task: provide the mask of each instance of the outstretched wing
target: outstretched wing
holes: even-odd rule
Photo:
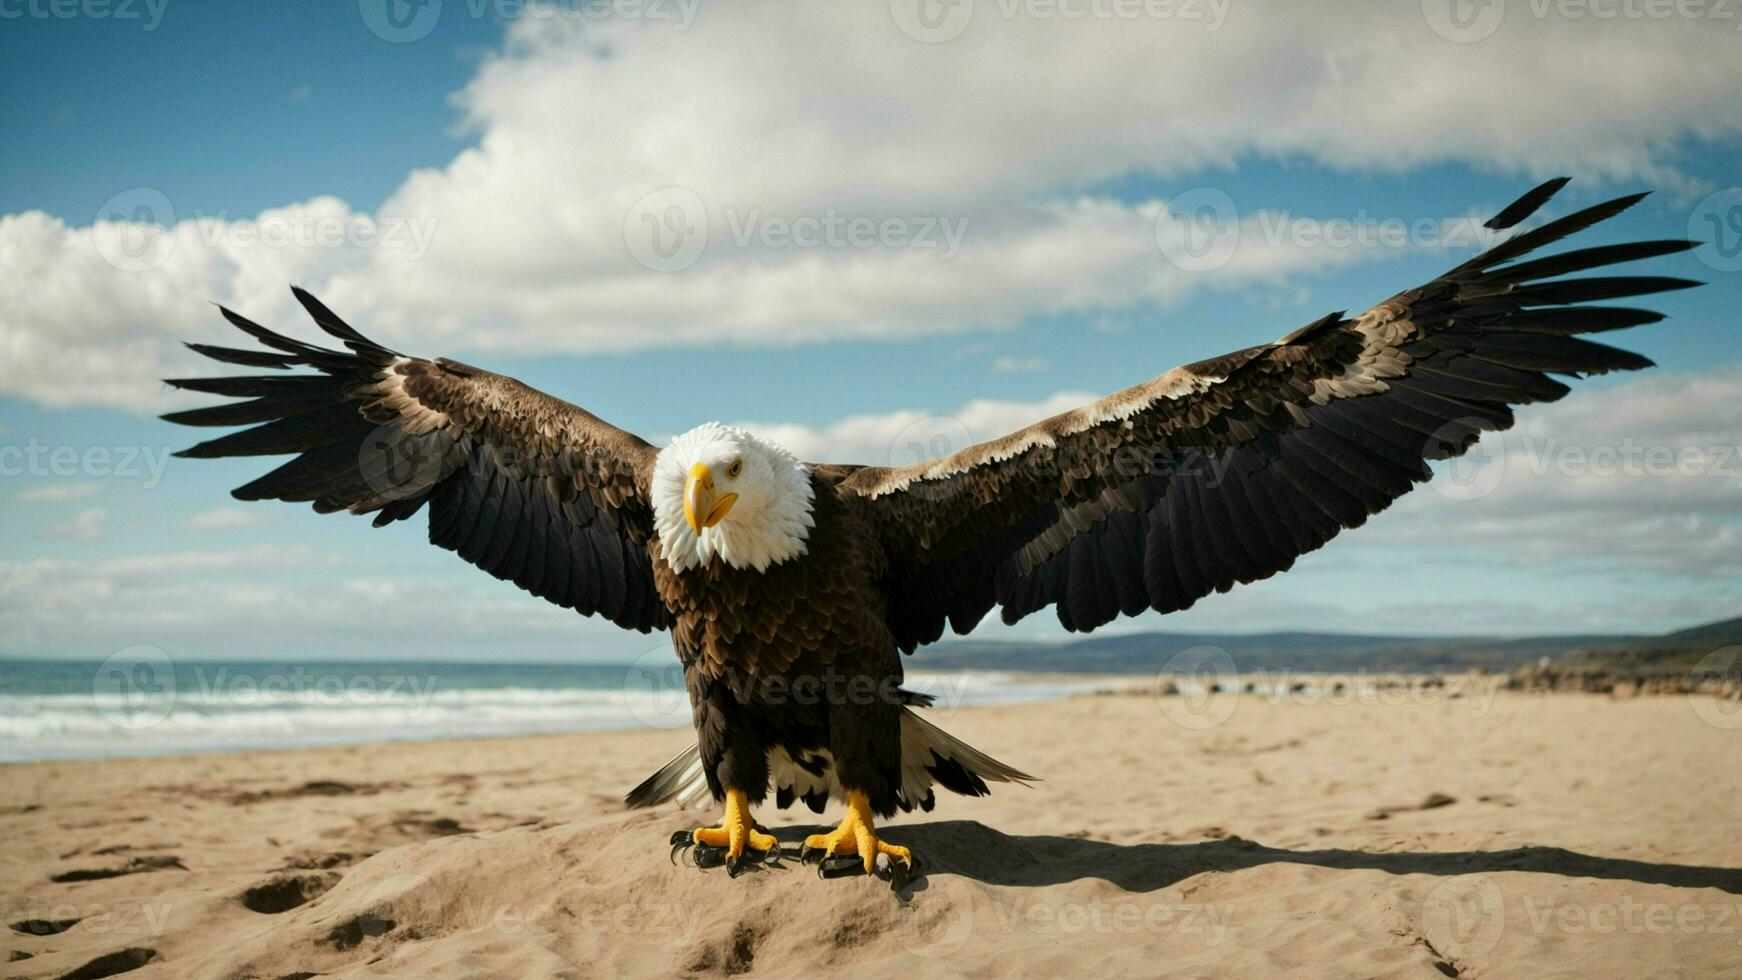
[[[410,517],[428,504],[430,540],[494,575],[560,605],[644,632],[667,625],[667,613],[655,590],[648,548],[652,524],[648,490],[655,448],[577,407],[508,378],[449,360],[407,357],[364,338],[304,290],[294,294],[323,330],[342,341],[348,351],[329,350],[282,336],[224,308],[223,316],[268,349],[255,351],[190,343],[191,349],[221,362],[269,369],[313,368],[317,373],[170,380],[174,387],[246,399],[163,416],[169,421],[196,426],[253,425],[177,453],[194,458],[294,454],[295,458],[232,492],[240,500],[310,501],[319,512],[373,513],[375,527]]]
[[[1562,275],[1686,250],[1695,243],[1669,240],[1586,248],[1523,262],[1520,257],[1625,210],[1643,193],[1594,206],[1519,234],[1421,287],[1400,294],[1351,319],[1335,313],[1271,343],[1174,369],[1145,383],[991,442],[973,445],[942,460],[899,468],[863,468],[843,479],[841,493],[861,498],[891,555],[888,620],[906,650],[939,638],[945,622],[964,633],[998,604],[1007,623],[1052,604],[1066,629],[1088,631],[1120,615],[1181,610],[1208,593],[1270,576],[1381,509],[1431,475],[1426,461],[1460,456],[1486,431],[1510,428],[1513,405],[1558,399],[1570,389],[1549,375],[1577,376],[1649,367],[1646,358],[1573,336],[1655,322],[1656,312],[1588,303],[1697,285],[1684,279],[1627,276],[1557,279]],[[1566,182],[1562,178],[1535,188],[1487,225],[1502,230],[1523,221]]]

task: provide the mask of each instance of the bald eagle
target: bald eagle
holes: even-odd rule
[[[233,492],[241,500],[311,501],[316,511],[373,515],[377,527],[427,511],[430,541],[548,601],[640,631],[669,630],[685,676],[698,741],[629,794],[629,804],[723,802],[722,822],[677,837],[733,870],[779,851],[749,811],[773,790],[778,806],[845,801],[840,827],[804,841],[833,870],[911,867],[911,852],[878,839],[874,819],[934,803],[933,785],[971,796],[1028,776],[954,739],[919,716],[928,699],[902,689],[902,653],[976,625],[996,605],[1008,624],[1051,605],[1065,630],[1089,631],[1122,615],[1184,610],[1201,597],[1275,574],[1432,476],[1427,462],[1459,456],[1482,435],[1513,425],[1513,405],[1560,399],[1570,389],[1556,378],[1647,368],[1645,357],[1575,337],[1661,320],[1644,309],[1587,304],[1696,285],[1673,277],[1563,275],[1683,251],[1694,243],[1668,239],[1524,256],[1629,208],[1643,193],[1603,203],[1522,232],[1436,278],[1350,318],[1335,312],[1269,343],[1180,367],[1086,406],[937,460],[899,467],[812,464],[743,429],[709,421],[657,447],[567,402],[457,360],[410,357],[368,339],[303,290],[294,295],[342,351],[287,338],[224,308],[222,315],[265,349],[189,345],[217,362],[306,372],[169,381],[178,388],[241,399],[164,416],[187,426],[252,426],[191,447],[181,457],[295,454],[293,459]],[[1498,231],[1518,225],[1562,187],[1564,177],[1535,188],[1487,224]]]

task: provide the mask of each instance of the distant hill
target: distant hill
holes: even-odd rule
[[[928,670],[984,669],[1039,673],[1055,672],[1129,674],[1156,674],[1175,654],[1193,647],[1212,646],[1227,651],[1241,671],[1353,672],[1358,671],[1439,672],[1475,669],[1504,672],[1548,658],[1587,668],[1612,665],[1689,666],[1713,649],[1742,642],[1742,618],[1688,628],[1661,636],[1586,634],[1522,638],[1488,637],[1420,637],[1301,632],[1234,634],[1149,633],[1091,637],[1060,643],[955,641],[927,648],[915,666]]]
[[[1600,668],[1630,670],[1649,669],[1687,669],[1715,650],[1733,646],[1742,646],[1742,617],[1698,626],[1647,639],[1616,639],[1580,646],[1558,659],[1565,666],[1576,668]]]

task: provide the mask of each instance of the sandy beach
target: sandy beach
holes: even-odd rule
[[[871,877],[824,880],[795,860],[740,876],[668,863],[666,838],[715,814],[623,810],[620,795],[689,740],[684,731],[587,734],[12,766],[0,771],[0,904],[8,918],[0,974],[16,977],[549,977],[711,975],[794,976],[851,972],[913,976],[1238,975],[1438,977],[1742,975],[1742,740],[1734,713],[1693,699],[1431,692],[1375,703],[1245,696],[1210,713],[1181,699],[1129,693],[932,714],[944,727],[1044,780],[1030,788],[999,787],[990,799],[940,798],[936,811],[893,820],[887,836],[919,854],[925,875],[902,894]],[[838,816],[768,809],[759,816],[787,842]]]

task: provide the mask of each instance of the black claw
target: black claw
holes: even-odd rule
[[[892,891],[899,892],[904,891],[916,877],[917,858],[907,862],[898,861],[885,855],[880,855],[875,862],[874,868],[876,876],[890,884]]]
[[[671,864],[677,865],[679,853],[694,844],[692,831],[677,831],[670,838],[671,849],[668,857]]]
[[[726,862],[726,852],[724,848],[701,844],[697,844],[691,852],[696,868],[708,868],[719,867]]]
[[[834,855],[824,859],[818,866],[818,876],[825,879],[851,876],[864,874],[863,859],[855,855]]]

